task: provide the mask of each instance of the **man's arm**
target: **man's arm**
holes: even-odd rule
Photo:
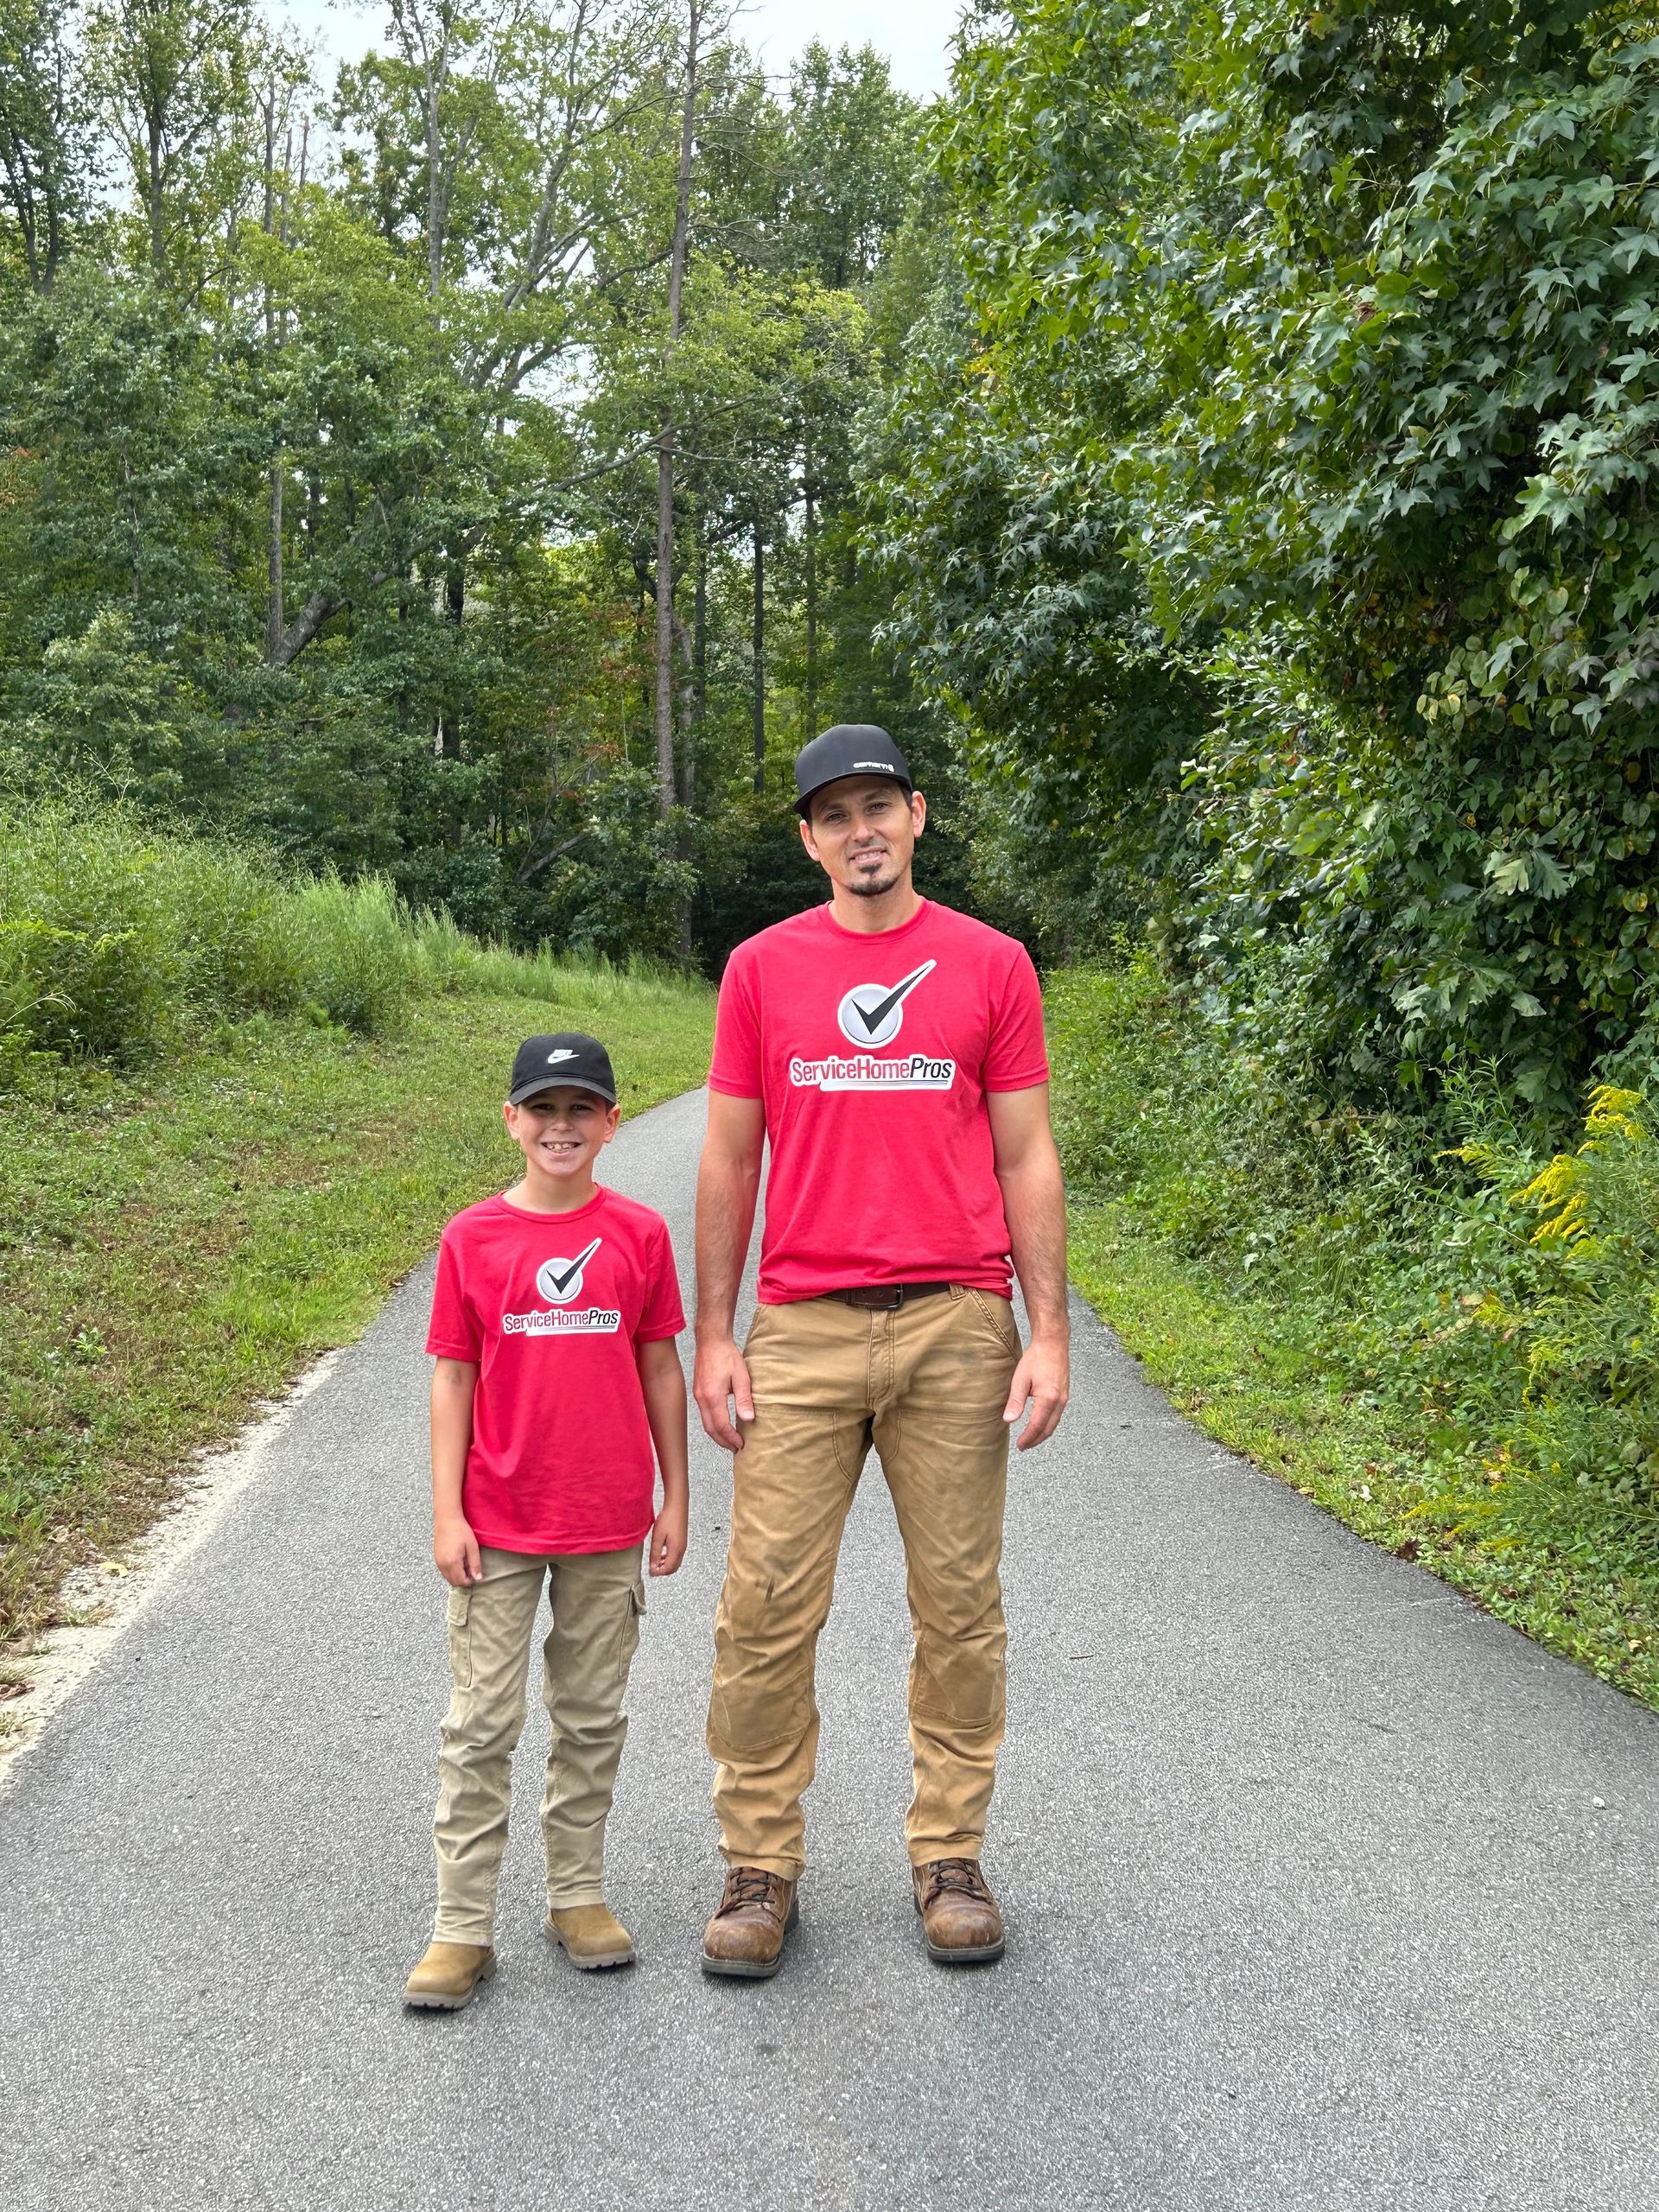
[[[648,1568],[652,1577],[674,1573],[683,1561],[687,1543],[689,1502],[686,1400],[683,1376],[677,1348],[672,1338],[662,1338],[637,1345],[636,1357],[648,1422],[663,1482],[663,1506],[656,1517],[647,1549]]]
[[[710,1090],[708,1127],[699,1170],[696,1209],[696,1340],[694,1392],[705,1433],[727,1450],[741,1450],[742,1438],[737,1422],[754,1418],[748,1373],[734,1337],[735,1304],[753,1224],[765,1139],[763,1101]]]
[[[1030,1419],[1017,1441],[1021,1451],[1040,1443],[1054,1432],[1069,1398],[1069,1324],[1066,1298],[1066,1239],[1063,1176],[1050,1124],[1047,1085],[987,1094],[997,1179],[1001,1189],[1014,1263],[1026,1303],[1031,1330],[1030,1343],[1014,1375],[1003,1419],[1013,1424],[1030,1400]]]
[[[440,1356],[435,1360],[431,1389],[431,1445],[434,1559],[442,1574],[453,1586],[465,1588],[482,1579],[480,1547],[461,1509],[462,1484],[472,1438],[474,1402],[479,1370],[476,1363]]]

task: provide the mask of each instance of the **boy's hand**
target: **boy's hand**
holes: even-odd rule
[[[433,1552],[435,1563],[445,1581],[457,1588],[467,1588],[482,1580],[480,1549],[473,1530],[464,1518],[459,1516],[434,1522]]]
[[[678,1569],[685,1554],[688,1535],[688,1509],[684,1499],[665,1503],[656,1517],[648,1546],[648,1571],[652,1577],[671,1575]]]

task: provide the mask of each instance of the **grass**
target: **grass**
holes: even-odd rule
[[[1659,1709],[1659,1145],[1651,1109],[1634,1090],[1593,1090],[1583,1127],[1567,1139],[1517,1126],[1495,1073],[1446,1087],[1438,1121],[1333,1110],[1232,1046],[1200,1008],[1142,959],[1048,979],[1057,1122],[1071,1192],[1071,1270],[1079,1287],[1172,1400],[1211,1434],[1294,1486],[1368,1540],[1417,1561],[1537,1641]]]
[[[1071,1208],[1071,1269],[1075,1284],[1171,1401],[1210,1435],[1287,1483],[1370,1541],[1418,1562],[1528,1636],[1659,1710],[1659,1593],[1651,1580],[1591,1559],[1564,1557],[1544,1546],[1440,1524],[1424,1515],[1425,1470],[1437,1446],[1434,1433],[1398,1407],[1365,1403],[1365,1394],[1341,1388],[1271,1302],[1228,1290],[1204,1264],[1178,1255],[1123,1206],[1087,1200]]]
[[[680,981],[483,952],[446,976],[429,946],[424,993],[411,1000],[394,1037],[369,1041],[308,1019],[257,1016],[175,1056],[164,1071],[127,1076],[98,1065],[40,1065],[0,1119],[0,1291],[9,1321],[0,1389],[0,1642],[18,1649],[59,1617],[60,1586],[70,1569],[121,1548],[166,1503],[192,1450],[223,1440],[319,1353],[359,1334],[393,1284],[429,1251],[449,1214],[512,1179],[515,1160],[499,1124],[499,1103],[512,1048],[537,1028],[588,1027],[604,1037],[617,1065],[626,1115],[700,1083],[707,1068],[713,995]]]

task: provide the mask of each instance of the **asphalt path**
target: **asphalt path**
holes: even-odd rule
[[[906,1617],[892,1509],[873,1460],[852,1516],[819,1673],[824,1722],[800,1927],[774,1982],[708,1981],[696,1967],[699,1932],[720,1886],[701,1730],[730,1491],[722,1455],[694,1446],[692,1545],[678,1578],[652,1586],[611,1835],[610,1891],[640,1951],[632,1971],[579,1977],[542,1936],[535,1807],[545,1725],[535,1702],[520,1754],[494,1980],[466,2014],[404,2013],[398,1993],[429,1927],[435,1738],[445,1694],[442,1592],[426,1552],[423,1269],[296,1412],[261,1473],[62,1712],[0,1800],[0,2196],[10,2212],[169,2212],[169,2208],[852,2208],[856,2212],[1109,2206],[1124,2212],[1475,2212],[1659,2204],[1659,1928],[1656,1924],[1659,1723],[1199,1436],[1079,1304],[1074,1402],[1059,1438],[1014,1467],[1007,1541],[1012,1720],[986,1861],[1010,1922],[1003,1963],[950,1972],[921,1953],[904,1859]],[[633,1122],[607,1156],[612,1181],[666,1212],[685,1263],[700,1093]]]

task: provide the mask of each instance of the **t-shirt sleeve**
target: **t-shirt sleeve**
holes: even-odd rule
[[[677,1335],[685,1325],[671,1237],[665,1224],[658,1224],[651,1243],[646,1290],[640,1320],[633,1334],[636,1344],[669,1339]]]
[[[721,986],[717,1005],[714,1051],[709,1078],[709,1088],[728,1095],[759,1099],[764,1096],[760,1018],[755,997],[755,964],[741,947],[728,960]]]
[[[986,1091],[1010,1091],[1033,1087],[1049,1081],[1049,1068],[1044,1036],[1040,991],[1033,962],[1023,947],[1016,947],[992,1009],[991,1028],[982,1080]]]
[[[481,1333],[463,1291],[461,1262],[455,1236],[447,1229],[442,1241],[426,1348],[429,1354],[479,1363],[483,1348]]]

